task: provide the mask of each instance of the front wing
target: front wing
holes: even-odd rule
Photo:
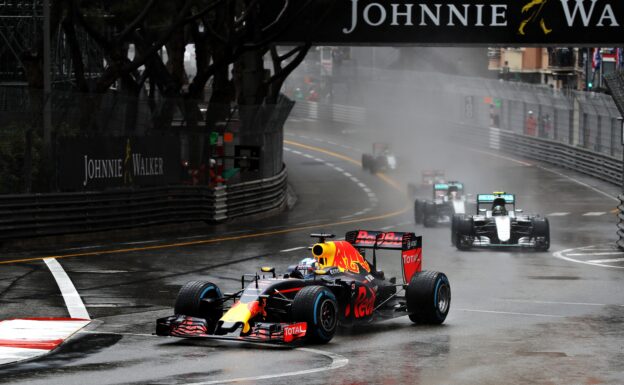
[[[519,239],[517,243],[492,243],[489,237],[485,236],[476,236],[473,241],[472,247],[495,248],[535,248],[536,244],[535,238],[524,237]]]
[[[205,319],[181,315],[175,315],[169,317],[161,318],[157,320],[156,334],[160,336],[168,336],[184,338],[195,338],[260,343],[289,344],[298,341],[303,341],[307,331],[307,325],[305,322],[289,323],[256,323],[247,335],[241,335],[237,332],[224,335],[209,334],[207,323]]]

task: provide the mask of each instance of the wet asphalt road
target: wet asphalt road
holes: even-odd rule
[[[43,359],[0,368],[3,384],[112,384],[207,384],[239,379],[246,383],[305,384],[618,384],[624,382],[624,262],[594,262],[619,258],[610,247],[615,238],[615,201],[562,175],[525,163],[449,145],[442,137],[409,144],[395,140],[403,168],[390,177],[399,182],[399,190],[383,179],[363,172],[357,165],[332,153],[358,160],[374,139],[357,133],[321,132],[313,123],[291,122],[285,154],[290,183],[299,198],[293,209],[273,217],[139,240],[123,245],[114,241],[80,245],[71,250],[47,250],[0,255],[0,262],[52,255],[76,255],[59,259],[96,322],[57,351]],[[169,315],[179,287],[189,280],[204,279],[217,283],[225,292],[238,288],[241,273],[251,273],[265,265],[274,265],[278,271],[308,255],[309,231],[330,231],[340,235],[353,228],[413,231],[423,235],[424,269],[444,271],[450,279],[453,293],[450,315],[441,327],[415,326],[405,317],[359,329],[342,331],[327,345],[294,350],[223,343],[179,340],[152,336],[155,318]],[[404,190],[407,180],[419,181],[421,168],[444,168],[449,178],[462,180],[470,193],[504,190],[517,193],[518,205],[527,212],[550,214],[552,249],[548,252],[516,251],[458,251],[451,247],[448,227],[428,229],[414,225]],[[0,265],[0,319],[41,316],[67,316],[64,302],[45,264],[38,260]],[[401,276],[397,255],[384,255],[380,263],[387,276]],[[563,171],[567,175],[613,194],[615,188]],[[446,151],[428,151],[437,144]],[[134,249],[113,254],[109,250]]]

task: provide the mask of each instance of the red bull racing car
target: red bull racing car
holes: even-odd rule
[[[361,324],[407,315],[414,323],[443,324],[450,309],[451,293],[449,280],[444,273],[422,270],[422,237],[409,232],[388,232],[355,230],[347,233],[344,240],[326,240],[334,237],[330,234],[311,234],[319,240],[311,249],[313,258],[307,258],[297,265],[291,266],[282,276],[277,276],[274,268],[262,267],[262,273],[246,274],[241,277],[241,290],[233,293],[224,293],[212,282],[192,281],[182,287],[176,300],[174,315],[157,320],[156,335],[190,338],[206,338],[256,342],[289,343],[295,342],[326,343],[332,339],[339,324],[345,326]],[[402,267],[402,282],[397,283],[395,278],[386,279],[384,272],[377,269],[377,250],[381,249],[400,251]],[[372,261],[365,259],[365,250],[372,250]]]
[[[421,180],[420,184],[412,183],[407,183],[407,193],[409,199],[414,199],[420,194],[426,194],[430,191],[431,187],[437,184],[446,183],[445,172],[442,170],[423,170],[421,174]]]

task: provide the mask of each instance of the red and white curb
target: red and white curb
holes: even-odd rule
[[[0,365],[8,364],[36,358],[47,354],[59,347],[62,343],[91,322],[90,317],[82,300],[68,276],[57,260],[53,258],[43,259],[50,270],[61,292],[69,314],[68,318],[53,317],[49,318],[33,318],[0,320]]]
[[[0,365],[31,359],[47,354],[58,347],[66,340],[78,331],[90,323],[91,320],[67,318],[34,318],[30,319],[16,319],[0,321]]]

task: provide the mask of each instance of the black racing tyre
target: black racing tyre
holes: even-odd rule
[[[370,158],[368,170],[371,172],[369,173],[375,174],[378,170],[379,169],[378,160],[376,157],[372,156]]]
[[[422,204],[419,200],[415,200],[414,205],[414,218],[415,224],[421,224],[423,220],[422,215]]]
[[[362,169],[366,171],[369,168],[370,158],[368,154],[363,154],[362,157]]]
[[[214,327],[223,314],[223,305],[220,301],[212,305],[202,304],[202,299],[219,299],[223,298],[222,293],[218,286],[210,282],[204,281],[191,281],[182,286],[175,301],[174,312],[177,315],[183,315],[206,319],[210,331]]]
[[[472,247],[464,241],[466,237],[470,237],[474,236],[474,225],[473,218],[465,215],[461,215],[457,220],[455,224],[455,245],[457,249],[463,251],[468,250]]]
[[[550,237],[549,222],[547,218],[533,218],[532,221],[533,230],[532,231],[532,237],[536,238],[535,250],[540,251],[547,251],[550,246]]]
[[[437,220],[437,216],[435,204],[431,202],[427,202],[424,204],[423,211],[423,223],[425,227],[435,227]]]
[[[307,286],[300,290],[294,298],[291,308],[291,317],[292,321],[305,321],[307,324],[306,341],[314,343],[327,343],[332,339],[338,326],[339,310],[337,300],[332,291],[325,287],[321,286]]]
[[[451,289],[449,281],[445,274],[440,272],[427,271],[423,271],[414,274],[409,283],[406,294],[407,305],[410,319],[416,323],[435,324],[439,324],[443,323],[447,316],[450,309],[451,297]]]
[[[451,225],[451,242],[452,246],[455,246],[457,242],[456,243],[457,235],[457,223],[463,219],[464,215],[465,214],[454,214],[452,218]]]

